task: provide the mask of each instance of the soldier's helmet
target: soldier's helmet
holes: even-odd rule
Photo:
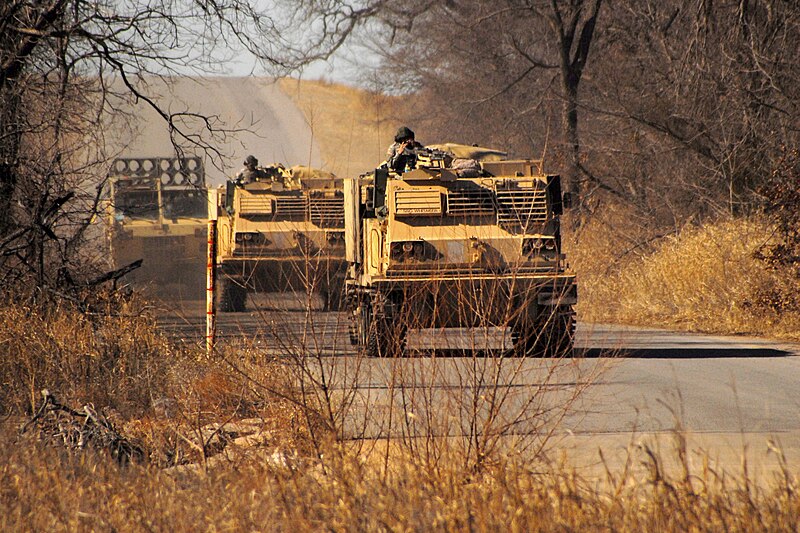
[[[415,136],[414,132],[406,126],[401,126],[397,131],[394,138],[395,142],[399,143],[406,140],[414,140]]]
[[[244,165],[248,167],[252,166],[254,167],[258,165],[258,161],[253,155],[249,155],[245,158],[244,163]]]

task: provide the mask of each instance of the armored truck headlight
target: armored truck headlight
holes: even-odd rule
[[[414,243],[410,241],[406,241],[402,242],[397,242],[391,243],[390,250],[391,259],[400,261],[410,259],[414,257]]]
[[[270,242],[260,233],[258,232],[239,232],[235,234],[235,240],[237,243],[258,244],[266,244]]]
[[[523,254],[530,255],[537,254],[541,250],[544,245],[543,239],[539,238],[528,238],[523,240],[522,246],[522,250]]]
[[[549,238],[535,237],[531,238],[523,239],[522,249],[522,253],[530,256],[539,255],[544,251],[551,252],[556,250],[556,242],[555,238]]]
[[[326,239],[329,245],[335,245],[340,243],[344,241],[344,232],[327,232]]]
[[[390,249],[391,259],[400,261],[412,259],[419,260],[426,260],[426,255],[425,244],[421,241],[403,241],[391,243]]]

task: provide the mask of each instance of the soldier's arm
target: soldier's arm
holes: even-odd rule
[[[400,143],[395,143],[390,147],[387,158],[387,162],[389,167],[395,170],[397,170],[398,159],[403,155],[404,149],[404,145]]]

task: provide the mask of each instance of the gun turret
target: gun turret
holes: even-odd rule
[[[416,160],[416,168],[439,168],[449,168],[453,160],[452,154],[442,150],[427,148],[412,150]]]

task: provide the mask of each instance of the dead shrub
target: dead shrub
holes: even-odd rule
[[[170,362],[183,358],[157,331],[153,319],[143,312],[141,304],[134,301],[124,301],[115,295],[108,295],[104,306],[81,308],[72,301],[56,299],[38,303],[6,297],[10,304],[0,309],[0,341],[4,354],[0,362],[0,409],[5,413],[31,412],[38,403],[40,390],[47,388],[68,403],[92,403],[98,406],[111,407],[125,414],[144,413],[150,408],[152,399],[162,394],[166,387]]]

